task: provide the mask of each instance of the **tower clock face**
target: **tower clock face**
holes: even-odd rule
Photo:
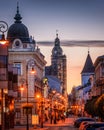
[[[57,54],[57,51],[55,49],[54,54]]]

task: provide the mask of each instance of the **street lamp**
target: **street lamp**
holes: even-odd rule
[[[8,24],[4,21],[0,21],[0,32],[2,32],[2,34],[0,40],[0,45],[1,43],[0,50],[0,54],[3,58],[4,55],[4,57],[8,57],[8,51],[7,47],[5,48],[4,49],[2,45],[6,44],[7,42],[7,40],[5,40],[5,35],[4,34],[8,29]],[[1,82],[0,84],[2,84],[2,86],[0,86],[1,90],[1,120],[2,128],[0,129],[4,130],[5,129],[4,126],[5,128],[4,117],[4,107],[3,109],[4,105],[4,96],[3,85]],[[0,79],[0,81],[4,81],[6,84],[6,80],[8,80],[7,77],[7,72],[6,74],[7,70],[7,66],[3,66],[1,65],[3,69],[6,69],[5,73],[3,77],[3,78]],[[0,76],[2,76],[2,72],[0,72]],[[9,61],[5,61],[7,63],[5,64],[9,64],[7,62]]]
[[[35,96],[39,99],[40,99],[40,118],[41,116],[40,121],[40,125],[42,129],[43,127],[43,115],[44,109],[43,111],[44,103],[44,98],[42,97],[42,93],[40,96],[39,94]]]
[[[23,107],[24,111],[26,115],[26,130],[29,130],[29,119],[28,121],[29,117],[29,114],[32,113],[32,107],[33,105],[29,103],[28,98],[28,63],[26,66],[26,88],[27,92],[25,93],[27,93],[26,98],[26,103]],[[33,74],[37,73],[36,72],[33,66],[32,67],[31,73]],[[32,65],[33,65],[33,64],[32,63]]]
[[[5,37],[4,33],[7,32],[8,28],[8,24],[4,21],[0,21],[0,32],[2,32],[2,34],[0,40],[0,44],[4,44],[3,45],[8,43],[8,42],[5,38]]]
[[[50,99],[51,97],[50,110],[50,122],[52,125],[53,115],[53,99],[56,93],[55,89],[54,91],[53,89],[50,93],[51,95]]]

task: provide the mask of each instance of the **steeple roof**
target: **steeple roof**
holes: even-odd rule
[[[56,36],[53,49],[52,50],[52,55],[56,57],[59,56],[61,56],[63,52],[63,51],[60,45],[60,39],[58,37],[58,33],[56,33]]]
[[[21,23],[21,21],[20,21],[22,18],[19,12],[19,6],[17,1],[17,12],[14,18],[16,20],[15,23]]]
[[[55,46],[60,46],[60,39],[58,38],[58,34],[57,32],[55,42]]]
[[[19,38],[19,40],[20,38],[23,43],[27,43],[28,42],[29,44],[30,41],[28,29],[22,22],[21,20],[22,18],[19,12],[19,6],[17,2],[17,9],[16,14],[14,18],[15,20],[14,24],[13,24],[9,27],[7,35],[7,39],[11,42],[15,41],[13,40]]]
[[[88,53],[85,64],[81,73],[81,74],[84,73],[94,73],[94,66],[92,62],[92,60],[90,56],[89,51],[88,52]]]

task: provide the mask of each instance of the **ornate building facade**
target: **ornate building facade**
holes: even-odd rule
[[[27,101],[27,97],[30,104],[31,102],[33,106],[32,110],[32,114],[35,114],[36,104],[35,95],[37,92],[41,93],[43,92],[42,79],[44,76],[45,67],[46,63],[44,55],[40,52],[40,49],[36,47],[36,45],[35,40],[30,37],[29,35],[28,28],[21,22],[22,18],[19,12],[19,7],[17,4],[17,12],[14,18],[15,20],[15,22],[10,26],[7,34],[7,38],[9,41],[9,48],[8,46],[9,54],[9,64],[13,64],[13,66],[18,68],[18,93],[17,97],[15,101],[15,124],[19,124],[23,125],[26,124],[26,116],[23,112],[23,106]],[[32,120],[32,118],[30,114],[29,116],[29,124],[31,124]],[[35,74],[32,74],[31,71],[33,69],[35,70]],[[20,91],[21,86],[25,89],[22,91]]]
[[[58,38],[58,34],[56,34],[56,38],[54,44],[54,46],[52,50],[51,61],[51,66],[47,66],[46,69],[46,75],[50,75],[54,76],[60,80],[61,81],[62,91],[61,93],[64,95],[68,94],[67,93],[67,64],[66,55],[63,55],[63,51],[60,45],[60,39]]]

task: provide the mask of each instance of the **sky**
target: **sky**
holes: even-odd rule
[[[63,53],[67,56],[67,85],[68,83],[67,89],[68,93],[70,93],[72,86],[76,86],[81,84],[81,76],[80,74],[83,68],[88,53],[88,49],[89,47],[91,57],[93,62],[95,62],[96,58],[99,56],[104,54],[104,41],[103,43],[104,37],[104,0],[18,0],[19,3],[19,10],[22,17],[22,23],[26,25],[29,31],[29,35],[32,35],[36,41],[39,45],[41,51],[44,55],[47,62],[47,65],[50,65],[51,53],[52,49],[54,45],[54,41],[56,36],[56,30],[58,30],[59,37],[63,49]],[[14,19],[13,19],[16,13],[17,1],[17,0],[0,0],[0,18],[1,22],[2,20],[7,22],[9,26],[14,23]],[[78,41],[80,42],[75,42]]]

